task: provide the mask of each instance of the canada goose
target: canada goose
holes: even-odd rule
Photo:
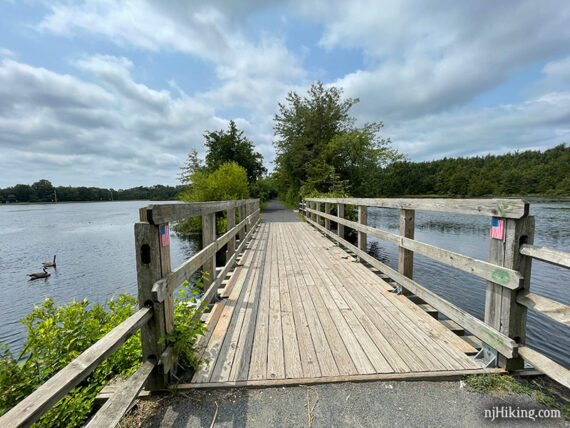
[[[38,273],[28,274],[28,275],[30,278],[30,280],[34,280],[42,278],[46,278],[50,276],[51,274],[47,272],[45,266],[43,269],[43,272]]]
[[[56,267],[56,255],[54,255],[53,262],[46,262],[42,263],[42,264],[44,268],[51,267]]]

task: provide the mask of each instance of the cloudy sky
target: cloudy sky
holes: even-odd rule
[[[104,0],[68,1],[0,0],[0,188],[47,178],[56,185],[81,185],[122,188],[140,185],[177,184],[177,172],[191,148],[203,153],[203,131],[225,128],[232,118],[263,154],[268,169],[274,156],[272,119],[288,91],[304,92],[315,80],[343,87],[345,95],[362,100],[352,111],[359,121],[384,121],[384,136],[413,161],[531,149],[545,149],[570,140],[570,1],[514,1],[358,1],[280,1]]]

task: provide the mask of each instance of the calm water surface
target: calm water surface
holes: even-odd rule
[[[95,303],[103,303],[121,293],[137,294],[133,225],[138,219],[138,209],[151,203],[146,201],[80,204],[34,205],[0,205],[0,338],[0,342],[9,344],[14,351],[21,349],[25,340],[25,330],[19,321],[36,305],[48,297],[54,297],[58,304],[86,298]],[[490,219],[486,217],[416,211],[416,239],[431,244],[487,261]],[[485,297],[485,281],[415,254],[414,279],[479,318],[483,318]],[[570,251],[570,202],[531,200],[531,214],[536,216],[535,244]],[[529,310],[527,343],[569,368],[570,339],[569,329]],[[570,271],[540,262],[533,261],[531,291],[570,305]],[[390,232],[399,233],[399,210],[369,208],[369,224]],[[171,250],[172,266],[176,267],[198,249],[197,242],[181,239],[171,232]],[[369,237],[369,250],[393,268],[397,268],[397,247]],[[28,281],[27,274],[41,271],[41,263],[52,259],[57,254],[57,268],[47,280]]]
[[[148,201],[23,205],[0,205],[0,287],[0,342],[9,344],[13,352],[21,349],[25,341],[25,327],[18,321],[29,313],[35,304],[39,304],[47,297],[53,297],[58,304],[86,298],[93,303],[103,304],[111,298],[122,293],[137,294],[134,236],[134,224],[138,219],[138,209],[152,203]],[[176,267],[197,250],[196,242],[177,238],[171,231],[171,254],[172,266]],[[57,254],[57,269],[49,268],[50,278],[29,281],[26,274],[41,271],[43,262],[53,260],[53,254]]]

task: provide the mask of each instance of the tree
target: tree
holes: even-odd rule
[[[328,192],[333,184],[349,183],[353,186],[351,191],[356,197],[366,192],[363,183],[371,177],[371,171],[376,171],[397,153],[393,150],[388,150],[390,141],[379,138],[378,134],[383,125],[379,122],[366,124],[361,128],[355,127],[356,119],[350,115],[349,110],[360,100],[342,97],[342,89],[334,86],[327,88],[320,82],[315,82],[304,98],[293,92],[288,93],[285,103],[278,103],[279,113],[274,118],[274,133],[277,138],[274,143],[277,153],[275,162],[279,188],[289,202],[295,203],[299,197],[301,188],[305,194],[309,191]]]
[[[263,164],[263,158],[261,154],[254,151],[254,146],[252,142],[244,136],[244,133],[238,129],[234,121],[231,120],[227,131],[222,130],[216,131],[207,131],[204,135],[206,140],[205,145],[208,149],[206,156],[206,166],[211,171],[215,171],[223,164],[230,162],[235,162],[246,170],[248,181],[252,183],[258,180],[267,171]]]
[[[197,170],[191,176],[192,186],[182,193],[181,199],[188,202],[211,201],[234,200],[249,198],[248,180],[246,170],[235,162],[228,162],[221,165],[216,171],[209,173],[203,170]]]

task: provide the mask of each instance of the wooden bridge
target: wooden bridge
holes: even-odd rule
[[[209,331],[200,341],[202,357],[210,362],[198,368],[190,384],[178,385],[179,389],[293,384],[390,379],[442,379],[480,373],[503,372],[522,368],[525,361],[569,388],[569,371],[525,345],[526,309],[536,310],[558,322],[570,325],[569,307],[530,292],[531,258],[570,268],[570,255],[561,251],[538,247],[533,244],[534,219],[525,200],[346,199],[308,199],[300,208],[304,220],[273,201],[260,217],[259,200],[228,201],[187,204],[152,205],[140,210],[140,222],[134,226],[140,310],[99,341],[0,419],[1,426],[28,426],[78,384],[129,337],[141,329],[144,363],[95,414],[88,426],[115,426],[144,386],[149,391],[166,390],[176,359],[172,345],[162,339],[174,328],[172,292],[199,269],[211,273],[202,298],[211,310],[203,317]],[[415,209],[492,216],[489,261],[478,260],[414,240]],[[485,320],[476,318],[413,280],[413,257],[415,252],[487,280]],[[202,216],[203,249],[173,271],[170,265],[168,224],[194,216]],[[367,226],[367,207],[400,209],[400,235],[393,234]],[[367,234],[399,246],[398,271],[392,269],[367,253]],[[227,232],[220,236],[216,232],[216,213],[224,211],[227,219]],[[216,269],[216,254],[226,251],[225,266]],[[345,238],[349,227],[359,236],[355,244]]]

